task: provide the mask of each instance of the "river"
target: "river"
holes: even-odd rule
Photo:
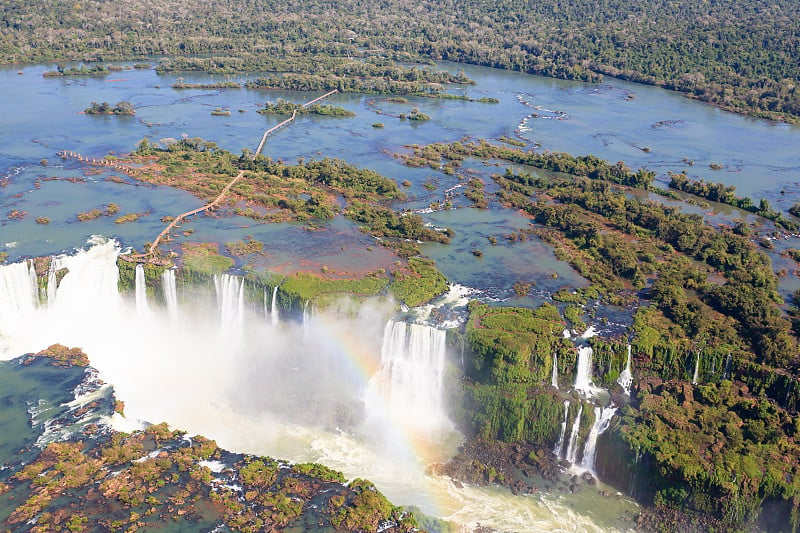
[[[406,104],[389,103],[374,95],[335,94],[326,101],[356,112],[356,118],[301,117],[266,142],[265,155],[290,162],[299,158],[337,157],[411,183],[405,208],[422,209],[443,198],[445,190],[459,183],[458,178],[427,169],[407,169],[391,155],[407,145],[472,138],[515,137],[544,149],[596,156],[654,170],[663,186],[668,171],[687,171],[690,177],[735,184],[739,194],[766,199],[784,211],[800,198],[800,128],[736,116],[663,90],[614,80],[596,86],[483,68],[444,64],[445,69],[461,69],[478,83],[453,89],[458,94],[499,99],[499,104],[413,98]],[[264,130],[282,120],[254,112],[266,100],[308,101],[308,93],[237,90],[174,90],[177,75],[158,76],[154,70],[126,70],[97,78],[45,78],[41,75],[55,64],[0,68],[0,169],[2,208],[0,248],[11,260],[72,250],[94,235],[113,237],[124,247],[141,247],[164,228],[160,218],[201,206],[201,202],[183,191],[106,180],[111,173],[87,173],[78,163],[57,158],[58,150],[72,150],[95,157],[128,152],[145,136],[154,141],[199,136],[235,153],[256,147]],[[421,505],[426,511],[470,524],[480,521],[505,530],[601,530],[625,528],[618,518],[633,507],[632,503],[602,500],[595,492],[514,497],[500,490],[456,489],[445,480],[425,476],[417,466],[398,475],[387,458],[346,432],[310,430],[301,424],[282,427],[241,405],[254,405],[248,397],[229,396],[241,375],[218,372],[222,348],[193,337],[194,356],[209,358],[201,373],[175,387],[174,375],[186,370],[192,361],[173,355],[203,327],[159,331],[155,342],[119,347],[120,339],[141,337],[153,320],[133,317],[124,326],[103,317],[106,333],[52,327],[77,343],[84,340],[91,359],[116,387],[133,414],[145,419],[163,419],[192,431],[203,432],[233,450],[281,455],[294,460],[320,460],[351,475],[371,476],[396,503]],[[525,228],[529,221],[494,204],[490,210],[459,209],[422,214],[430,224],[453,227],[457,233],[451,245],[426,244],[423,248],[450,280],[474,288],[478,298],[531,306],[559,288],[586,283],[569,266],[555,258],[550,248],[535,239],[513,245],[503,239],[491,248],[486,238]],[[234,217],[194,219],[190,240],[228,242],[250,235],[263,242],[269,253],[262,267],[285,272],[308,267],[308,257],[342,271],[366,264],[383,267],[393,259],[342,217],[321,226],[332,231],[307,232],[298,224],[257,225],[250,219]],[[76,214],[115,202],[123,213],[147,213],[137,223],[118,225],[109,216],[79,223]],[[88,116],[80,112],[92,102],[116,102],[126,100],[136,106],[136,117]],[[400,114],[414,107],[432,117],[428,123],[413,123],[373,112],[376,107]],[[536,290],[527,298],[515,298],[511,285],[518,280],[536,281]],[[186,83],[228,80],[229,76],[183,75]],[[234,380],[220,389],[223,399],[205,393],[223,377]],[[437,454],[425,460],[441,459],[455,445],[450,441],[437,445]],[[792,274],[782,280],[785,292],[800,285]],[[6,217],[12,209],[27,212],[19,221]],[[211,116],[217,106],[231,110],[231,116]],[[252,357],[253,346],[230,357]],[[475,167],[475,172],[485,176],[498,169]],[[289,342],[298,341],[302,334],[288,331]],[[480,260],[471,253],[478,246],[485,252]],[[174,374],[156,372],[166,363]],[[51,219],[47,226],[36,222],[38,216]],[[265,322],[261,336],[273,336]]]

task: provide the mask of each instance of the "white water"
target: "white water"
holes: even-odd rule
[[[557,354],[553,354],[553,361],[551,381],[551,386],[558,390],[558,381],[557,358]]]
[[[142,316],[146,316],[148,313],[148,309],[146,289],[146,281],[145,277],[144,266],[140,263],[135,266],[135,299],[137,312]]]
[[[630,395],[631,387],[633,383],[633,377],[631,367],[631,347],[629,343],[627,346],[627,357],[625,369],[621,372],[617,380],[617,382],[624,390],[626,394]]]
[[[385,325],[381,352],[380,367],[377,373],[370,381],[365,400],[368,424],[373,420],[376,414],[386,409],[391,413],[390,417],[401,424],[404,428],[430,436],[453,427],[445,414],[443,402],[443,385],[446,356],[446,332],[429,326],[390,320]]]
[[[723,379],[729,379],[731,374],[731,368],[732,358],[730,354],[728,354],[726,358],[726,360],[723,373]]]
[[[310,311],[308,310],[309,302],[310,301],[306,300],[303,307],[302,322],[303,337],[304,341],[308,341],[310,337]]]
[[[581,463],[581,467],[594,473],[595,464],[597,439],[599,435],[603,433],[609,428],[611,420],[616,413],[618,409],[610,407],[605,408],[599,407],[594,408],[595,421],[587,437]]]
[[[0,306],[0,324],[4,325],[12,332],[18,323],[33,311],[39,304],[35,270],[32,261],[8,265],[0,268],[0,302],[7,302]]]
[[[271,323],[273,326],[277,326],[280,320],[279,317],[279,311],[277,301],[277,296],[278,286],[276,285],[273,290],[271,304],[271,311],[270,315],[271,319]]]
[[[161,277],[163,293],[166,307],[169,315],[173,322],[177,320],[178,314],[178,307],[176,283],[175,273],[175,269],[168,269],[163,272]]]
[[[217,299],[220,311],[220,321],[223,332],[240,332],[242,327],[244,318],[244,279],[226,274],[214,275],[214,282]]]
[[[565,459],[573,465],[577,463],[578,441],[583,404],[581,402],[571,430],[568,447],[566,452]]]
[[[600,390],[592,384],[592,361],[593,351],[591,347],[587,346],[578,347],[578,354],[574,384],[573,389],[587,396],[594,396]]]
[[[447,429],[441,398],[430,393],[442,387],[412,369],[429,364],[440,377],[444,332],[430,327],[386,322],[366,306],[357,318],[331,320],[330,329],[349,334],[362,344],[343,353],[335,336],[318,326],[323,314],[310,321],[312,335],[307,349],[299,350],[314,362],[327,364],[316,381],[304,383],[301,375],[267,371],[271,361],[300,349],[301,327],[289,325],[276,329],[261,317],[243,316],[249,343],[233,344],[220,334],[222,323],[214,307],[200,297],[194,305],[181,307],[181,323],[171,325],[163,308],[151,302],[152,320],[137,317],[134,301],[122,300],[117,289],[117,245],[108,241],[71,256],[59,257],[55,263],[69,270],[48,306],[27,306],[16,329],[0,321],[0,359],[40,350],[56,342],[84,348],[103,380],[113,385],[118,398],[125,402],[126,418],[115,416],[114,427],[133,429],[141,426],[137,421],[167,421],[171,426],[215,439],[220,446],[236,452],[270,455],[296,461],[317,461],[344,472],[347,478],[369,478],[397,504],[418,505],[426,512],[472,526],[478,523],[504,531],[561,530],[603,531],[592,519],[575,511],[567,498],[581,498],[580,509],[604,502],[597,494],[517,496],[495,488],[456,487],[448,479],[423,474],[430,462],[446,461],[459,442],[458,434]],[[328,384],[334,392],[359,391],[373,400],[363,425],[357,420],[338,430],[297,424],[278,416],[259,396],[284,382],[293,380],[291,391],[314,392]],[[368,384],[352,377],[353,352],[372,353],[380,370]],[[402,424],[420,422],[407,414],[410,406],[421,417],[421,432],[407,432]],[[0,298],[0,313],[20,305],[17,296]],[[234,301],[241,295],[241,282],[229,279],[227,283],[240,290]],[[0,279],[12,275],[8,267],[0,267]],[[309,405],[300,402],[296,409],[307,410]]]
[[[559,437],[555,448],[554,449],[554,453],[558,458],[563,459],[562,452],[564,445],[564,441],[566,434],[566,428],[568,423],[569,409],[570,402],[566,399],[564,402],[564,418],[562,422]]]
[[[700,356],[700,352],[697,353],[692,382],[693,385],[697,385],[699,381]]]

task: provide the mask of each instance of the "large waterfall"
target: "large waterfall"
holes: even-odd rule
[[[580,422],[583,408],[583,404],[581,403],[572,427],[568,443],[565,459],[573,465],[577,463],[578,445],[578,440],[580,428]]]
[[[244,316],[244,279],[227,274],[214,275],[214,284],[220,311],[220,322],[224,332],[232,332],[240,329],[243,324]]]
[[[148,312],[147,296],[146,289],[146,282],[144,268],[143,264],[140,263],[135,266],[135,299],[137,312],[142,316],[146,316]]]
[[[12,327],[19,320],[27,315],[38,306],[39,302],[35,270],[32,261],[18,263],[0,267],[0,324]]]
[[[270,315],[271,319],[271,323],[273,326],[277,326],[280,320],[279,315],[279,310],[278,306],[277,299],[278,286],[276,285],[273,290],[271,304],[271,311]]]
[[[177,320],[178,312],[178,307],[176,283],[175,270],[173,269],[167,269],[161,274],[162,289],[167,310],[170,316],[173,321]]]
[[[583,346],[578,349],[578,354],[577,365],[575,374],[574,389],[577,391],[587,395],[593,395],[597,389],[591,382],[592,374],[592,358],[593,352],[591,347],[587,346]]]
[[[429,326],[390,320],[385,327],[381,352],[380,367],[376,375],[371,379],[366,400],[368,413],[378,408],[387,408],[391,418],[407,427],[430,433],[450,426],[443,409],[443,382],[446,357],[446,332]]]
[[[616,413],[617,409],[610,407],[605,408],[599,407],[594,408],[595,421],[587,437],[584,447],[583,457],[581,463],[581,467],[587,470],[594,472],[597,440],[598,436],[606,431],[610,425],[611,420]]]
[[[551,380],[551,386],[558,390],[558,379],[557,358],[557,354],[553,354],[553,360]]]

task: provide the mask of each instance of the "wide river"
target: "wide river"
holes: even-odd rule
[[[425,209],[460,180],[428,169],[405,168],[393,156],[407,145],[472,138],[516,137],[542,149],[597,156],[655,170],[663,186],[669,172],[686,171],[690,177],[735,185],[740,195],[766,199],[783,212],[800,199],[800,129],[737,116],[663,90],[610,79],[596,86],[477,67],[443,64],[443,68],[463,71],[478,83],[451,89],[454,93],[499,99],[499,104],[413,98],[406,104],[389,103],[373,95],[335,94],[325,102],[355,111],[355,118],[303,117],[268,140],[263,153],[275,159],[336,157],[412,184],[404,208]],[[178,214],[202,203],[183,191],[106,180],[109,174],[87,175],[77,163],[57,158],[58,150],[71,150],[95,157],[131,151],[139,141],[201,137],[237,154],[244,148],[255,149],[264,131],[282,119],[255,113],[265,101],[282,98],[302,103],[319,94],[238,90],[172,90],[177,75],[158,76],[154,70],[126,70],[95,78],[43,78],[55,64],[0,68],[0,252],[8,252],[9,261],[81,248],[93,234],[114,238],[124,247],[141,247],[162,230],[161,216]],[[110,360],[111,353],[96,355],[100,369],[117,378],[122,399],[148,416],[207,433],[225,446],[300,460],[323,460],[351,475],[370,477],[399,504],[419,504],[427,511],[470,524],[479,522],[507,530],[600,530],[625,528],[619,517],[633,508],[630,502],[603,499],[593,492],[514,497],[500,490],[455,489],[443,480],[429,478],[420,486],[417,471],[408,484],[396,483],[397,472],[371,460],[361,443],[344,433],[319,434],[301,427],[282,430],[278,439],[273,428],[252,429],[252,413],[230,413],[227,406],[209,405],[207,414],[190,409],[219,375],[209,370],[218,354],[194,339],[196,354],[211,358],[195,389],[186,383],[168,393],[155,390],[171,388],[167,375],[153,375],[154,368],[165,364],[177,372],[193,363],[185,353],[167,362],[157,357],[166,344],[175,354],[193,332],[164,328],[141,346],[120,346],[113,357],[142,358],[140,371]],[[500,238],[497,246],[487,246],[487,236],[501,236],[529,225],[527,220],[494,204],[490,210],[460,209],[422,214],[432,224],[456,229],[452,244],[423,246],[451,281],[475,288],[477,297],[529,305],[558,288],[586,283],[567,265],[557,260],[550,249],[535,239],[513,245]],[[250,235],[263,242],[268,253],[263,267],[286,272],[321,264],[340,270],[385,266],[394,259],[341,217],[324,225],[332,231],[311,233],[294,224],[259,225],[246,218],[199,218],[191,223],[191,240],[229,242]],[[109,204],[118,203],[123,213],[148,213],[136,223],[117,225],[108,217],[78,223],[76,214]],[[130,101],[136,108],[136,117],[90,116],[80,113],[93,102]],[[111,348],[124,335],[143,335],[157,326],[144,324],[139,316],[126,329],[110,323],[98,346]],[[536,281],[536,291],[527,299],[512,298],[511,284],[520,280]],[[414,107],[432,118],[428,122],[414,123],[376,112],[403,113]],[[188,83],[247,78],[190,74],[183,77]],[[785,293],[800,287],[799,280],[791,274],[781,282]],[[181,400],[194,416],[179,416],[169,403]],[[466,164],[484,177],[498,168]],[[217,107],[231,110],[230,116],[211,116]],[[25,212],[21,219],[8,218],[12,209]],[[36,224],[37,217],[49,217],[50,225]],[[476,247],[485,252],[479,260],[470,252]],[[800,248],[796,237],[783,244]]]

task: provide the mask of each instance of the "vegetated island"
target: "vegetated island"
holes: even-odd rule
[[[315,115],[339,117],[354,117],[355,113],[342,107],[325,104],[315,104],[308,106],[287,101],[279,98],[276,102],[266,102],[264,106],[256,112],[267,115],[272,114],[290,115],[294,113],[301,115],[311,114]]]
[[[112,106],[107,102],[97,103],[99,102],[92,102],[91,105],[84,110],[84,114],[95,115],[110,115],[133,116],[135,115],[135,109],[131,103],[126,101],[121,101]]]

